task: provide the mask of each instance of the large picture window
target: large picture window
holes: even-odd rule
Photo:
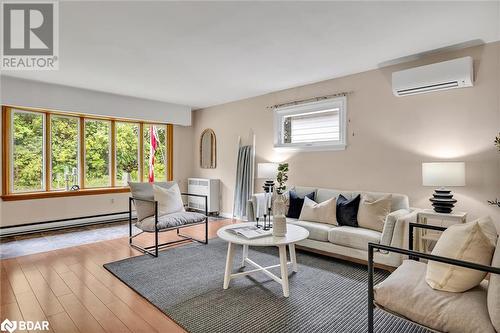
[[[150,131],[154,129],[157,140],[157,146],[155,152],[154,175],[155,181],[172,180],[172,125],[117,119],[34,109],[14,108],[2,106],[3,165],[2,169],[3,185],[2,200],[16,200],[57,196],[120,192],[128,191],[127,181],[148,181],[150,166],[149,162],[151,142]],[[79,191],[65,191],[74,184],[78,185]]]

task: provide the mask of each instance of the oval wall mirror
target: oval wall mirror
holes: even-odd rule
[[[202,133],[200,139],[200,167],[207,169],[212,169],[216,168],[216,137],[215,132],[211,129],[205,129]]]

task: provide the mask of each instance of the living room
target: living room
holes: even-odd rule
[[[1,330],[73,332],[144,331],[171,332],[500,332],[500,153],[500,1],[474,2],[226,2],[60,1],[32,7],[2,2],[3,26],[1,89],[2,167],[0,212]],[[11,25],[18,18],[25,25]]]

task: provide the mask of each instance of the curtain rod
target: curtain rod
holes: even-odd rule
[[[353,93],[353,91],[349,91],[347,92],[343,92],[327,95],[316,97],[295,101],[278,104],[266,107],[269,109],[276,109],[281,107],[288,106],[303,104],[305,103],[319,101],[336,97],[345,96],[349,95]]]

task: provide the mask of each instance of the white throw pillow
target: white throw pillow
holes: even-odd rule
[[[358,222],[358,226],[364,228],[382,232],[383,230],[387,215],[391,212],[392,200],[392,194],[387,195],[376,199],[371,196],[367,195],[363,195],[359,206],[357,218]]]
[[[433,255],[456,259],[490,266],[497,239],[497,234],[496,229],[490,217],[484,217],[469,223],[453,225],[443,232],[436,244],[432,252]],[[457,266],[431,261],[430,260],[427,266],[426,281],[433,289],[451,292],[464,292],[478,285],[485,277],[487,273]]]
[[[304,199],[304,203],[300,215],[299,220],[303,221],[307,221],[325,223],[337,225],[336,214],[336,198],[332,198],[320,203],[317,203],[306,196]]]
[[[158,212],[159,216],[165,215],[177,212],[181,212],[185,211],[180,190],[178,184],[174,184],[169,188],[164,188],[153,184],[154,201],[158,201]]]

